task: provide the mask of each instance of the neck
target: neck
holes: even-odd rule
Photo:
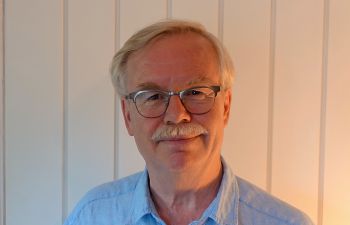
[[[194,168],[183,172],[153,173],[149,170],[150,182],[150,189],[153,201],[160,217],[168,224],[188,224],[194,220],[199,218],[216,196],[220,185],[223,172],[221,161],[220,160],[204,168]]]

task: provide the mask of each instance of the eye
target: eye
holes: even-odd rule
[[[148,105],[153,104],[157,104],[162,102],[166,100],[166,96],[164,93],[157,91],[145,91],[138,96],[137,97],[137,102],[141,104],[146,104]]]
[[[183,93],[183,97],[187,100],[194,100],[198,101],[205,100],[205,99],[213,97],[213,90],[207,87],[198,87],[196,88],[192,88],[187,90]]]
[[[204,93],[200,88],[196,88],[194,89],[189,89],[184,92],[183,95],[187,97],[197,96],[204,95]]]
[[[190,90],[190,93],[187,95],[195,95],[193,96],[198,95],[204,94],[202,91],[195,89]]]
[[[160,93],[153,93],[153,94],[147,97],[146,101],[153,101],[161,99],[162,97]]]

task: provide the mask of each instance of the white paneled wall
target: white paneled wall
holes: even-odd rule
[[[268,113],[269,108],[270,58],[270,36],[271,4],[269,0],[255,0],[253,1],[226,1],[224,5],[224,15],[223,40],[233,58],[237,75],[234,83],[230,122],[225,132],[223,152],[229,162],[234,168],[236,173],[252,181],[256,184],[263,188],[267,188],[268,184],[268,136],[269,138],[268,127],[269,120]]]
[[[94,184],[113,179],[114,175],[114,161],[115,157],[114,144],[114,94],[108,74],[109,62],[114,53],[115,17],[115,2],[111,0],[88,1],[84,0],[67,1],[65,13],[65,56],[66,60],[65,69],[65,112],[66,126],[65,133],[66,143],[65,156],[66,171],[65,178],[66,198],[63,203],[67,211],[71,210],[82,195]]]
[[[276,5],[275,52],[274,75],[273,115],[272,161],[272,193],[295,205],[302,205],[314,222],[317,220],[318,174],[319,164],[318,164],[320,145],[320,122],[322,67],[323,33],[323,2],[318,0],[297,0],[295,1],[278,1]]]
[[[345,202],[350,202],[350,175],[350,58],[350,2],[346,0],[301,0],[291,1],[269,0],[99,0],[50,0],[4,0],[4,14],[3,43],[1,40],[0,72],[5,82],[0,88],[0,225],[59,225],[86,191],[98,184],[122,177],[144,168],[144,164],[131,137],[126,132],[118,101],[114,94],[108,72],[110,61],[114,53],[132,33],[152,22],[167,18],[182,18],[199,21],[225,43],[234,60],[237,74],[234,87],[230,122],[225,132],[223,154],[236,173],[304,211],[319,225],[345,225],[350,223],[350,209]]]
[[[62,158],[63,92],[63,66],[62,35],[63,27],[61,22],[63,10],[61,1],[40,1],[5,1],[5,30],[4,34],[5,42],[5,101],[5,142],[6,216],[6,225],[35,224],[57,224],[61,221],[62,169]]]
[[[218,34],[219,18],[219,0],[190,0],[192,1],[184,0],[173,0],[172,3],[172,18],[183,18],[197,21],[205,25],[208,30],[212,33],[216,35]]]
[[[329,2],[329,34],[328,38],[329,46],[328,50],[327,79],[326,87],[327,91],[326,100],[327,104],[326,111],[324,161],[324,174],[323,217],[324,225],[332,224],[337,225],[350,223],[350,208],[347,204],[350,200],[350,193],[349,195],[350,185],[349,177],[350,171],[350,89],[350,31],[350,27],[348,21],[350,21],[350,1],[342,0]]]

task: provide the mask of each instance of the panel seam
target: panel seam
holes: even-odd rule
[[[114,153],[113,172],[113,178],[114,180],[118,178],[119,178],[119,172],[118,168],[119,162],[119,149],[118,145],[119,141],[119,128],[118,130],[119,124],[119,115],[118,98],[116,92],[116,90],[114,90],[114,140],[114,150],[113,148]],[[120,46],[120,0],[115,0],[115,19],[114,34],[115,52],[119,50]]]
[[[167,12],[166,10],[167,14],[167,19],[171,19],[173,15],[172,14],[172,0],[167,0],[167,10],[166,8]]]
[[[0,129],[2,129],[1,136],[0,138],[2,139],[0,149],[1,158],[0,167],[1,165],[0,172],[1,170],[0,178],[1,182],[0,187],[0,225],[6,225],[6,163],[5,156],[6,158],[5,142],[6,138],[5,137],[5,132],[6,128],[5,121],[5,32],[5,4],[3,0],[0,3],[2,7],[2,17],[1,26],[2,24],[1,36],[2,40],[1,44],[2,52],[2,69],[1,73],[2,97],[1,101],[2,107],[1,105],[2,110],[1,115],[2,124]]]
[[[270,36],[269,69],[269,73],[268,104],[267,135],[267,150],[266,183],[266,189],[270,194],[272,191],[272,169],[273,139],[273,128],[274,106],[274,92],[275,70],[275,64],[276,30],[276,0],[271,0],[270,25]]]
[[[329,10],[330,4],[329,0],[324,0],[323,25],[323,29],[322,52],[322,71],[321,92],[320,127],[320,138],[319,142],[320,146],[319,153],[319,161],[318,194],[318,199],[317,224],[322,225],[323,223],[324,186],[325,156],[325,150],[326,125],[327,105],[327,89],[328,67],[328,57],[329,35]]]
[[[68,0],[63,0],[62,3],[63,15],[62,22],[63,27],[62,31],[63,43],[63,95],[62,99],[63,113],[63,133],[62,140],[63,144],[62,159],[62,223],[68,215],[68,164],[69,166],[68,159],[68,106],[68,93],[69,89],[68,82],[68,62],[69,58],[68,51],[68,14],[69,16],[68,7]]]
[[[224,0],[219,0],[218,5],[218,36],[219,40],[223,43],[224,27]]]

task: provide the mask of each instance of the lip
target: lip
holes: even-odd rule
[[[157,143],[163,142],[176,143],[185,142],[190,141],[200,136],[181,137],[183,136],[179,137],[175,137],[167,138],[162,138],[161,140],[157,140]]]

